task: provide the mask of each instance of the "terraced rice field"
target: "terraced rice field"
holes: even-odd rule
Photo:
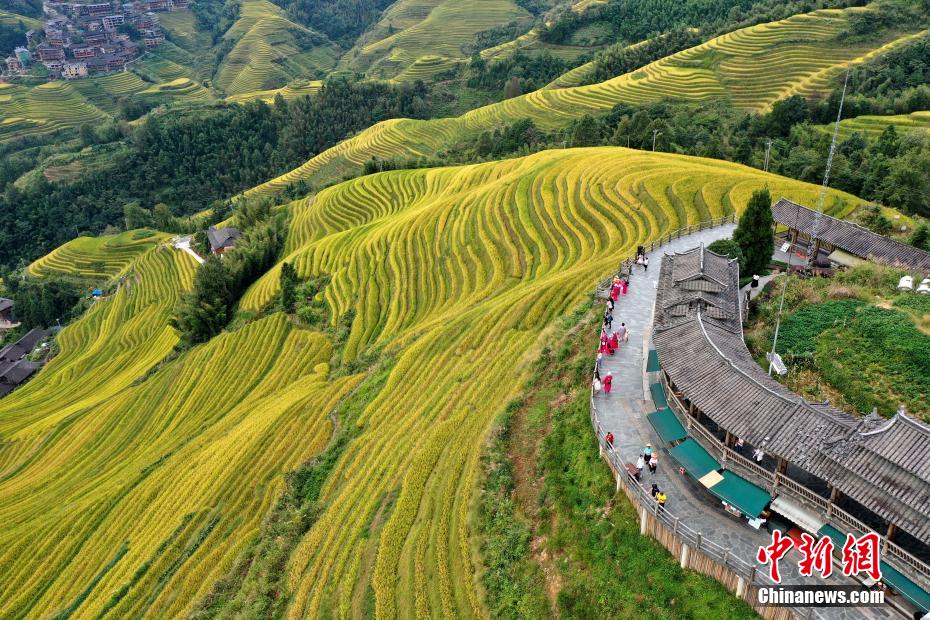
[[[843,120],[840,124],[839,134],[841,139],[847,139],[852,133],[857,132],[869,139],[877,138],[889,125],[893,125],[899,135],[914,131],[925,134],[930,133],[930,111],[918,111],[910,114],[882,116],[873,116],[867,115]],[[833,124],[817,127],[825,132],[832,133]]]
[[[334,429],[326,414],[358,382],[360,377],[328,378],[329,341],[320,334],[292,329],[282,315],[273,315],[185,354],[159,370],[150,371],[178,342],[167,320],[182,288],[189,287],[196,264],[188,255],[164,246],[141,254],[129,267],[130,278],[116,294],[98,303],[80,320],[60,333],[61,353],[26,385],[0,400],[0,505],[4,526],[0,535],[0,563],[5,587],[0,590],[0,606],[8,616],[51,617],[55,614],[120,618],[149,616],[180,617],[229,568],[283,488],[281,474],[322,450]]]
[[[40,29],[44,26],[40,20],[32,18],[12,12],[0,10],[0,24],[7,24],[13,26],[17,26],[21,23],[26,27],[32,29]]]
[[[52,82],[33,87],[10,84],[0,84],[0,141],[7,140],[31,134],[48,132],[89,123],[99,122],[107,118],[106,114],[92,104],[70,84],[62,82]]]
[[[460,59],[455,59],[432,55],[428,55],[419,58],[393,79],[398,82],[422,80],[427,81],[437,74],[454,69],[464,60]]]
[[[283,10],[267,0],[247,0],[241,3],[240,18],[223,37],[236,43],[222,62],[216,76],[215,85],[229,95],[234,95],[277,88],[295,78],[311,76],[332,68],[336,61],[337,49],[334,45],[319,46],[308,52],[301,51],[294,34],[310,34],[309,30],[289,20]]]
[[[797,92],[809,96],[825,91],[848,65],[860,62],[912,39],[917,33],[876,32],[870,43],[844,44],[837,36],[845,29],[851,13],[869,9],[856,8],[844,10],[822,10],[735,31],[650,64],[639,70],[601,83],[572,88],[544,89],[471,111],[459,117],[424,121],[397,119],[382,122],[324,152],[298,168],[255,189],[252,193],[272,192],[300,178],[319,184],[354,173],[370,158],[397,159],[432,157],[452,144],[498,126],[529,117],[544,129],[561,128],[583,115],[605,111],[620,102],[647,103],[668,97],[689,101],[724,100],[741,109],[764,110],[778,99]]]
[[[103,122],[116,113],[119,99],[128,95],[139,95],[157,98],[159,102],[200,102],[211,98],[205,88],[187,78],[174,79],[162,84],[149,84],[132,72],[118,72],[82,80],[49,82],[38,86],[26,86],[15,84],[0,84],[0,141],[9,140],[35,133],[39,133]]]
[[[438,56],[452,60],[464,60],[463,46],[472,43],[479,32],[529,17],[529,13],[509,0],[402,0],[386,10],[379,21],[340,62],[339,68],[365,72],[368,77],[386,79],[397,77],[425,56]]]
[[[288,85],[282,88],[244,93],[227,97],[225,101],[241,103],[257,99],[271,103],[277,95],[280,95],[286,100],[308,95],[316,94],[322,88],[322,81],[315,80],[311,81],[300,80]]]
[[[774,194],[810,203],[820,188],[720,161],[612,148],[548,151],[524,158],[463,167],[386,172],[337,185],[295,205],[286,251],[303,277],[327,272],[333,279],[324,296],[334,316],[355,312],[344,355],[349,359],[373,349],[387,350],[396,360],[384,387],[359,416],[358,430],[323,487],[320,518],[302,539],[288,563],[289,618],[360,614],[371,586],[378,617],[483,617],[469,515],[483,441],[493,417],[522,389],[551,323],[586,299],[594,283],[634,247],[681,225],[741,209],[752,191],[767,182]],[[162,245],[139,253],[125,268],[122,256],[106,272],[127,274],[123,286],[60,334],[61,354],[28,384],[0,401],[0,566],[7,587],[0,589],[0,607],[12,615],[44,617],[67,611],[83,617],[182,617],[232,565],[281,491],[281,475],[321,450],[332,432],[328,411],[361,377],[329,378],[330,343],[318,333],[294,329],[276,313],[191,350],[152,372],[178,340],[165,321],[181,289],[189,286],[195,264],[187,255]],[[248,291],[242,306],[259,309],[273,296],[278,281],[276,268]],[[857,203],[853,197],[833,192],[828,202],[842,214]],[[46,269],[70,269],[49,259]],[[121,252],[120,246],[93,253]]]
[[[337,314],[353,309],[356,317],[346,349],[353,354],[380,347],[399,352],[397,368],[385,389],[363,414],[359,449],[349,449],[323,493],[327,509],[291,558],[290,583],[294,593],[290,617],[314,617],[325,608],[348,613],[355,597],[372,579],[379,617],[470,617],[483,615],[474,580],[473,542],[467,518],[482,439],[493,417],[520,389],[538,349],[545,344],[545,327],[586,298],[594,282],[637,245],[687,223],[727,214],[744,205],[752,191],[767,182],[774,193],[812,202],[820,188],[722,162],[612,148],[549,151],[521,159],[462,167],[390,172],[362,177],[320,192],[313,202],[296,205],[287,250],[301,275],[332,274],[325,298]],[[260,309],[277,291],[277,269],[252,287],[243,303],[249,309]],[[370,521],[391,493],[399,494],[378,540],[365,535]],[[828,202],[844,212],[859,201],[835,192]]]
[[[98,279],[107,279],[117,276],[125,270],[141,255],[164,242],[170,235],[142,230],[134,230],[111,236],[91,237],[79,237],[61,246],[49,254],[31,264],[28,268],[30,274],[37,276],[60,274]]]

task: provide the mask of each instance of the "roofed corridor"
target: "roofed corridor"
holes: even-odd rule
[[[667,511],[707,540],[721,546],[746,563],[754,564],[757,548],[772,541],[764,526],[758,531],[748,525],[746,519],[727,515],[721,501],[689,475],[681,475],[667,448],[646,417],[656,409],[649,384],[658,380],[658,374],[645,373],[646,361],[653,329],[654,309],[663,254],[682,252],[730,236],[736,226],[729,224],[681,237],[652,252],[648,271],[637,265],[633,267],[628,293],[619,297],[614,312],[613,329],[625,322],[631,335],[614,356],[605,356],[601,376],[611,371],[613,378],[613,390],[609,396],[602,393],[593,396],[603,433],[613,432],[615,448],[623,463],[635,463],[646,444],[650,442],[659,454],[658,472],[653,476],[645,468],[641,477],[642,484],[647,490],[654,481],[668,495]],[[858,585],[836,569],[829,579],[803,577],[798,574],[797,562],[802,556],[793,548],[780,563],[783,584],[829,585]],[[823,608],[815,610],[812,617],[831,618],[885,618],[902,617],[898,612],[887,606],[880,608]],[[695,422],[696,431],[687,433],[705,445],[717,439]],[[740,469],[733,470],[725,463],[728,472],[744,475]]]

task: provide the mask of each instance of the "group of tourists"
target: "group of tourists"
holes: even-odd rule
[[[593,384],[594,394],[600,393],[602,389],[605,395],[611,392],[613,378],[611,372],[602,375],[605,357],[614,356],[619,349],[620,345],[629,339],[629,330],[624,321],[614,330],[614,310],[617,302],[621,295],[626,295],[629,287],[629,277],[625,275],[617,275],[612,280],[606,305],[603,316]],[[651,476],[657,473],[658,455],[652,444],[647,444],[639,456],[635,465],[627,464],[630,473],[638,482],[643,471],[648,468]],[[651,494],[663,511],[668,496],[653,482]],[[644,271],[648,269],[648,260],[643,247],[638,247],[635,264],[642,266]],[[605,439],[608,448],[613,449],[615,440],[613,432],[606,432]]]
[[[629,330],[624,321],[620,326],[613,330],[613,312],[615,305],[615,299],[608,299],[603,317],[600,338],[600,342],[597,354],[593,385],[594,392],[599,394],[602,389],[605,395],[611,392],[613,376],[609,371],[602,377],[603,365],[605,356],[613,356],[619,348],[621,343],[627,341],[629,336]]]

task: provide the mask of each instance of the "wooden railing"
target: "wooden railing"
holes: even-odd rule
[[[874,531],[871,527],[827,499],[784,474],[769,471],[729,448],[689,414],[681,401],[668,384],[667,378],[663,372],[661,381],[671,408],[692,437],[696,440],[727,469],[732,469],[751,478],[757,478],[753,482],[767,488],[773,495],[787,494],[808,507],[816,509],[824,521],[842,524],[846,531],[859,535]],[[884,555],[899,561],[897,566],[926,588],[930,588],[930,566],[887,539],[879,532]]]
[[[643,246],[648,253],[686,235],[731,223],[735,223],[735,214],[696,223],[673,231],[652,242],[647,246]],[[594,292],[595,296],[605,297],[610,288],[614,276],[630,272],[635,264],[635,253],[622,260],[616,271],[598,285]]]

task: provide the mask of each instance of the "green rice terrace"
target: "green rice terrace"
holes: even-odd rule
[[[300,167],[255,189],[251,194],[272,192],[298,180],[321,184],[357,171],[370,159],[395,160],[435,157],[456,143],[502,124],[528,118],[544,129],[560,128],[584,115],[608,110],[619,102],[642,104],[670,97],[687,101],[723,100],[740,109],[763,111],[778,99],[794,94],[810,96],[832,89],[834,80],[851,63],[859,63],[913,39],[919,32],[877,32],[866,40],[858,39],[847,45],[841,36],[852,14],[870,9],[857,8],[844,10],[823,10],[738,30],[652,63],[635,72],[592,85],[570,88],[544,89],[470,111],[459,117],[423,121],[404,119],[386,120],[322,153]]]

